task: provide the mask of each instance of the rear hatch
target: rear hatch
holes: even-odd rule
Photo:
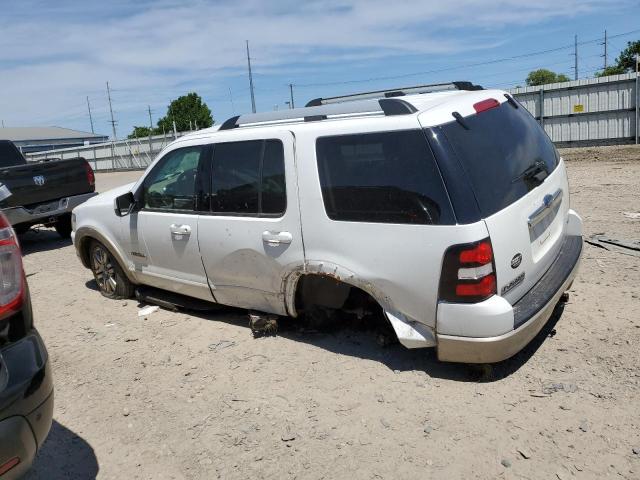
[[[443,161],[457,161],[468,182],[476,200],[480,218],[485,221],[493,247],[497,282],[497,292],[513,304],[535,285],[556,258],[562,243],[569,206],[569,193],[565,167],[550,139],[532,116],[511,98],[495,92],[488,92],[484,101],[477,102],[477,92],[473,102],[474,110],[453,114],[457,119],[436,128],[438,134],[444,133],[450,157]],[[488,100],[490,95],[495,101]]]
[[[2,207],[28,206],[94,191],[94,186],[90,185],[87,170],[88,165],[84,159],[75,159],[63,160],[40,163],[28,163],[23,165],[0,168],[0,182],[7,186],[12,195],[2,202]]]

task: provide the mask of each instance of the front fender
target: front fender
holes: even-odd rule
[[[90,265],[88,251],[88,245],[91,240],[97,240],[106,247],[119,263],[128,279],[133,283],[138,283],[132,272],[133,268],[132,263],[127,260],[125,255],[114,240],[103,234],[94,228],[88,226],[84,226],[77,229],[74,235],[74,243],[77,253],[85,267],[90,269]]]

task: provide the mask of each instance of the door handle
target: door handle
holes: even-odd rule
[[[293,238],[290,232],[280,232],[264,231],[262,234],[262,240],[269,245],[274,246],[285,244],[290,244]]]
[[[563,189],[559,189],[552,194],[545,195],[543,199],[543,204],[539,207],[529,216],[528,220],[529,228],[532,228],[543,220],[551,209],[555,208],[562,200],[563,196]]]
[[[191,231],[191,227],[188,225],[181,225],[174,224],[170,225],[170,231],[172,235],[177,237],[181,237],[185,235],[190,235]]]

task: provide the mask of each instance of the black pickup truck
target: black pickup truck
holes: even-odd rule
[[[24,233],[33,225],[41,224],[54,227],[63,238],[69,237],[71,232],[71,212],[73,208],[95,195],[95,175],[89,163],[83,158],[47,161],[38,163],[27,161],[11,141],[0,139],[0,208],[9,220],[17,233]]]

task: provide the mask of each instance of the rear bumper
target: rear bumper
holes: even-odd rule
[[[20,462],[1,478],[4,479],[19,478],[29,469],[38,450],[46,438],[52,424],[54,399],[52,376],[46,350],[38,333],[34,330],[24,338],[2,349],[2,364],[7,373],[8,382],[0,394],[0,466],[17,457]]]
[[[471,337],[437,334],[437,348],[439,360],[444,361],[471,363],[495,363],[511,357],[528,344],[539,332],[550,318],[556,305],[565,291],[569,288],[577,273],[582,251],[582,236],[567,236],[557,258],[549,269],[532,289],[512,307],[512,312],[508,312],[513,318],[513,330],[498,336],[488,337]],[[469,321],[477,320],[470,317]]]
[[[45,202],[33,208],[19,207],[13,207],[2,210],[9,220],[12,225],[43,223],[70,212],[77,206],[98,194],[96,191],[88,193],[66,197],[49,202]]]

